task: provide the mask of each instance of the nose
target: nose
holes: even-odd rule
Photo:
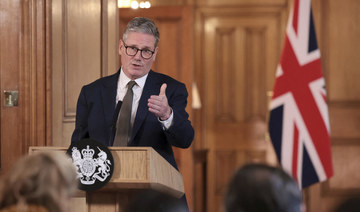
[[[135,59],[141,59],[141,50],[138,50],[136,54],[134,56]]]

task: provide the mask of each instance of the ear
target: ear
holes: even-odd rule
[[[152,59],[155,60],[156,58],[157,53],[159,49],[157,46],[154,51],[154,53]]]
[[[122,55],[122,50],[124,47],[123,41],[120,39],[119,42],[119,47],[118,52],[119,50],[119,55]]]

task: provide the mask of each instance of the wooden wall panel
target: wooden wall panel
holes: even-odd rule
[[[179,42],[181,39],[181,21],[180,17],[175,19],[169,19],[157,20],[158,26],[161,33],[161,40],[159,43],[159,50],[155,64],[154,70],[158,70],[176,79],[181,80],[181,72],[182,68],[181,59],[182,56],[180,51],[181,47],[181,42]]]
[[[323,195],[337,195],[341,196],[350,194],[347,192],[356,193],[360,193],[360,172],[355,170],[360,170],[360,163],[349,163],[349,161],[360,161],[360,142],[353,143],[355,142],[338,141],[337,144],[332,146],[333,154],[334,168],[335,172],[334,177],[329,180],[326,191]]]
[[[237,84],[238,78],[232,76],[232,72],[237,64],[236,63],[236,55],[234,54],[235,48],[234,44],[236,40],[236,31],[235,27],[220,27],[216,28],[214,44],[215,50],[215,57],[217,60],[217,62],[213,68],[218,71],[214,74],[214,78],[218,81],[213,85],[214,93],[214,104],[215,109],[214,113],[216,121],[222,121],[235,122],[240,119],[238,119],[236,111],[237,106],[233,104],[235,93],[235,87]],[[230,95],[223,95],[228,94]]]
[[[360,25],[360,20],[359,16],[360,6],[359,1],[351,0],[347,0],[340,2],[333,0],[329,1],[325,0],[313,0],[313,9],[318,34],[319,46],[321,51],[324,76],[326,77],[327,94],[329,106],[330,126],[334,172],[334,176],[327,181],[323,183],[312,186],[308,189],[308,211],[330,211],[338,204],[346,198],[353,196],[360,196],[359,184],[358,182],[360,176],[353,170],[359,170],[357,163],[359,153],[360,135],[359,131],[360,125],[359,117],[360,113],[360,87],[357,81],[360,76],[358,71],[359,61],[358,53],[360,50],[360,46],[357,41],[360,34],[360,30],[356,26]]]
[[[216,151],[215,154],[216,159],[215,166],[216,171],[215,174],[215,184],[216,182],[215,188],[215,192],[217,195],[221,195],[226,187],[229,181],[236,170],[238,164],[236,163],[238,155],[236,151]]]
[[[357,173],[360,168],[357,162],[359,159],[360,146],[358,141],[354,140],[340,139],[332,139],[333,164],[334,168],[334,176],[324,183],[315,184],[306,190],[307,211],[312,212],[322,211],[325,212],[331,211],[348,198],[353,197],[359,197],[360,195],[359,181],[360,175]]]
[[[248,149],[238,151],[234,150],[215,150],[216,163],[215,164],[216,173],[215,178],[215,193],[220,196],[226,191],[229,182],[235,173],[238,168],[246,163],[256,162],[261,163],[267,162],[266,155],[267,153],[265,149],[264,150]]]
[[[358,83],[358,79],[360,79],[360,71],[358,71],[358,67],[360,67],[360,60],[358,54],[360,51],[360,43],[358,41],[360,30],[359,26],[360,22],[360,3],[356,0],[335,1],[321,1],[322,5],[326,9],[323,14],[324,18],[322,22],[324,33],[323,37],[326,41],[324,48],[326,52],[326,60],[323,60],[328,76],[328,97],[330,101],[360,101],[360,83]]]
[[[51,80],[52,84],[51,91],[52,89],[52,114],[51,112],[52,120],[52,139],[51,144],[55,146],[64,146],[70,143],[68,141],[63,143],[63,140],[68,140],[70,136],[65,136],[63,135],[64,129],[63,121],[65,116],[64,105],[65,96],[64,95],[64,86],[65,54],[65,50],[64,46],[65,42],[64,34],[65,22],[64,18],[65,14],[65,3],[61,0],[53,0],[51,7],[52,11],[51,16],[51,47],[52,45],[51,55],[52,63],[51,68],[52,72],[52,76]],[[66,132],[67,135],[71,132]],[[74,124],[71,125],[74,127]]]
[[[82,86],[91,82],[98,78],[102,75],[101,70],[101,5],[101,1],[97,0],[76,0],[78,1],[64,0],[65,8],[65,24],[63,29],[64,33],[64,63],[65,67],[64,72],[64,80],[65,86],[64,90],[65,104],[65,118],[74,121],[76,110],[76,103]]]
[[[52,145],[57,146],[67,146],[70,144],[71,136],[75,126],[76,103],[80,93],[81,87],[99,78],[116,72],[118,62],[117,17],[116,1],[84,0],[53,0],[52,3],[52,62],[52,89],[53,93],[52,104],[52,120],[53,126],[52,130],[53,136],[52,141]]]
[[[360,124],[360,102],[358,103],[353,102],[347,103],[348,102],[340,103],[330,103],[329,108],[330,119],[331,133],[331,137],[334,139],[340,138],[341,139],[357,139],[360,144],[360,132],[359,128]]]

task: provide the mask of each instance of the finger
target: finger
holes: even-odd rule
[[[159,96],[165,96],[165,92],[167,87],[167,84],[165,83],[163,83],[160,89],[160,93]]]
[[[159,111],[161,110],[161,106],[160,105],[149,102],[148,105],[149,108]]]
[[[148,110],[153,113],[157,116],[159,117],[161,113],[161,108],[158,106],[150,104],[148,104]]]
[[[148,108],[149,111],[154,114],[158,117],[160,116],[159,113],[160,112],[152,108]]]
[[[148,103],[159,105],[163,104],[162,103],[162,99],[164,99],[159,97],[159,96],[154,96],[148,99]]]

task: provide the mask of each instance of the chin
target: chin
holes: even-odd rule
[[[132,72],[130,76],[132,80],[133,79],[136,79],[141,77],[144,76],[143,72],[139,73],[141,72]]]
[[[137,68],[133,69],[132,69],[130,74],[133,76],[141,77],[148,73],[148,71],[145,71],[143,67],[138,69]]]

